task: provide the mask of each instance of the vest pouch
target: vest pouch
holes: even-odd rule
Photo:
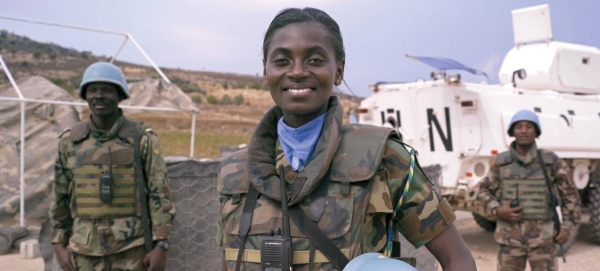
[[[281,227],[282,213],[280,203],[261,195],[257,200],[256,207],[253,212],[251,227],[247,237],[241,265],[242,269],[251,266],[260,267],[260,255],[261,243],[268,230],[275,230]],[[350,230],[353,220],[353,202],[354,198],[352,194],[337,198],[330,194],[325,197],[324,211],[318,222],[318,226],[328,238],[337,243],[348,244]],[[240,238],[239,233],[240,220],[245,202],[246,194],[242,194],[239,202],[233,199],[239,196],[221,195],[221,224],[223,232],[223,245],[225,249],[225,260],[229,270],[233,270],[237,258]],[[309,264],[310,242],[303,232],[290,220],[290,232],[294,245],[294,265]],[[329,262],[321,252],[317,250],[314,259],[316,267]],[[308,206],[308,200],[300,203],[301,209],[310,217]],[[347,247],[341,249],[343,254],[350,258],[350,251]],[[347,240],[339,240],[343,237]]]
[[[109,202],[103,202],[100,197],[100,175],[109,173],[109,163],[108,146],[103,146],[99,148],[86,152],[83,158],[79,161],[79,165],[73,169],[74,177],[73,179],[74,185],[75,212],[77,216],[87,218],[113,218],[133,216],[138,216],[136,200],[136,186],[134,160],[132,148],[128,148],[118,144],[112,144],[111,149],[111,157],[113,186],[112,187],[112,200]]]
[[[338,198],[328,195],[325,200],[325,206],[323,214],[317,224],[330,239],[335,239],[345,235],[349,231],[353,216],[353,195],[347,195]],[[282,212],[281,211],[280,202],[272,200],[264,196],[260,196],[257,201],[253,214],[251,227],[248,235],[266,235],[267,230],[274,230],[281,227]],[[225,238],[225,243],[231,243],[239,237],[239,226],[246,195],[243,195],[241,201],[235,204],[232,196],[222,203],[221,220]],[[292,238],[307,238],[294,223],[290,221],[290,230]],[[308,206],[300,206],[306,214],[309,215]]]
[[[125,219],[114,219],[112,225],[110,225],[110,229],[114,237],[115,241],[121,241],[134,240],[139,238],[143,236],[142,223],[141,219],[136,219],[136,221],[132,223],[130,218]]]
[[[549,194],[545,179],[528,179],[524,180],[506,179],[503,182],[503,190],[504,192],[501,203],[508,206],[511,200],[518,200],[519,205],[523,207],[522,212],[525,220],[549,220],[552,216],[548,196]],[[517,192],[517,184],[518,186],[518,195]]]
[[[76,226],[77,225],[79,224],[79,226],[73,227],[73,230],[72,235],[70,238],[70,242],[76,243],[76,244],[84,246],[88,245],[90,237],[95,228],[92,228],[90,223],[79,223],[79,218],[76,218],[74,222]]]

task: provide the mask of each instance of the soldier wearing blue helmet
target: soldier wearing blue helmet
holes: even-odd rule
[[[164,270],[169,246],[168,239],[172,219],[175,213],[172,203],[166,167],[157,135],[141,123],[126,119],[118,105],[121,100],[129,98],[130,91],[122,71],[115,65],[98,61],[85,70],[79,90],[80,97],[86,100],[91,111],[90,119],[77,124],[60,136],[51,204],[49,214],[53,230],[53,245],[58,262],[64,271],[87,270]]]
[[[567,165],[554,152],[537,148],[536,140],[542,133],[539,117],[532,110],[521,110],[513,115],[507,132],[509,136],[515,137],[508,151],[499,154],[493,161],[488,175],[482,183],[479,197],[488,215],[497,217],[497,225],[494,237],[499,246],[497,270],[524,270],[528,259],[532,270],[557,270],[558,266],[556,257],[557,253],[555,243],[561,245],[567,242],[572,231],[580,221],[580,202],[578,192],[570,176]],[[562,202],[558,210],[556,202]]]

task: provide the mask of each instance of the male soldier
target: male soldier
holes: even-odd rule
[[[479,197],[483,202],[486,213],[497,217],[497,226],[494,236],[499,245],[497,270],[524,270],[528,259],[532,270],[557,270],[556,249],[555,242],[561,245],[567,241],[574,228],[580,221],[580,204],[578,192],[571,179],[566,164],[551,151],[537,149],[535,139],[541,135],[541,128],[537,115],[529,110],[521,110],[512,117],[508,131],[509,136],[516,138],[510,145],[510,150],[499,154],[493,162],[488,176],[482,183]],[[563,220],[558,233],[554,228],[554,224],[555,208],[552,204],[554,197],[558,197],[562,203],[560,210]],[[543,170],[547,171],[548,181]]]
[[[119,68],[109,63],[99,62],[87,67],[79,91],[80,96],[87,101],[91,112],[90,120],[78,123],[60,136],[53,188],[53,198],[49,213],[52,224],[54,249],[59,264],[66,271],[89,270],[164,270],[169,246],[168,239],[172,219],[175,213],[172,203],[166,167],[157,135],[140,123],[126,119],[118,105],[121,100],[129,98],[130,91],[123,74]],[[150,251],[152,241],[155,248]],[[147,220],[149,214],[151,222]],[[149,231],[148,225],[153,228]]]

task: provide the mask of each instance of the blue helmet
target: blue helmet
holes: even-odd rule
[[[520,121],[527,121],[532,122],[535,126],[537,136],[541,136],[541,128],[540,123],[538,117],[533,111],[525,109],[523,109],[514,114],[512,118],[507,132],[509,136],[514,137],[513,129],[515,124]]]
[[[372,252],[363,254],[351,260],[342,271],[360,271],[383,270],[408,271],[417,271],[417,269],[408,264],[404,262],[399,260],[386,257],[379,253]]]
[[[125,77],[122,71],[116,66],[110,63],[106,62],[98,62],[89,66],[85,71],[83,75],[82,81],[79,88],[79,94],[81,98],[85,99],[85,90],[88,84],[98,82],[111,83],[117,86],[123,95],[125,100],[130,97],[130,91],[127,84]]]

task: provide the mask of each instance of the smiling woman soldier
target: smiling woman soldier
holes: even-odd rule
[[[338,24],[325,12],[312,8],[290,8],[278,13],[267,30],[263,44],[264,79],[276,104],[261,120],[253,135],[248,148],[232,154],[223,160],[220,167],[218,180],[221,208],[217,240],[224,249],[224,270],[342,270],[348,261],[368,252],[391,252],[393,238],[398,230],[416,247],[426,246],[440,262],[444,270],[475,271],[475,263],[469,250],[453,224],[455,216],[449,204],[434,191],[416,162],[415,151],[407,149],[391,129],[362,125],[342,125],[343,111],[340,101],[333,94],[333,89],[341,84],[344,76],[345,56],[342,37]],[[288,253],[290,257],[289,266],[277,256]],[[289,209],[290,224],[281,216],[284,209]],[[278,245],[286,242],[291,238],[291,251]],[[290,237],[285,237],[286,225],[290,225]]]

